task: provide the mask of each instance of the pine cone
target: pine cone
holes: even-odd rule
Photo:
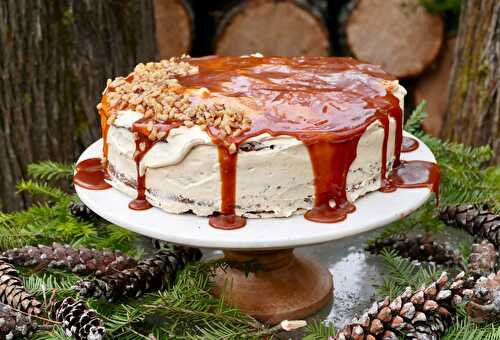
[[[77,340],[99,340],[103,339],[105,333],[105,329],[102,321],[94,310],[89,310],[83,301],[76,301],[72,298],[68,297],[61,301],[57,302],[51,307],[50,316],[53,320],[62,322],[64,330],[67,336],[72,336]]]
[[[497,259],[497,252],[493,244],[487,241],[488,240],[483,240],[481,243],[472,245],[472,251],[469,257],[469,264],[467,270],[469,272],[479,276],[482,275],[487,275],[494,271]]]
[[[374,303],[371,308],[358,319],[354,320],[338,333],[335,339],[340,340],[374,340],[379,339],[390,340],[399,338],[425,340],[438,339],[448,329],[452,322],[452,313],[456,304],[460,303],[464,297],[472,297],[473,277],[465,278],[465,273],[461,272],[450,284],[446,273],[442,274],[439,279],[428,286],[413,293],[410,287],[405,292],[391,301],[387,298],[382,301]]]
[[[86,220],[87,221],[97,217],[98,216],[83,203],[79,202],[73,202],[68,207],[71,214],[72,215],[77,218],[82,220]]]
[[[441,219],[448,225],[466,229],[470,234],[474,236],[488,239],[498,250],[500,247],[500,215],[494,214],[487,209],[487,206],[479,207],[478,205],[464,204],[446,206],[440,213]]]
[[[21,339],[30,338],[38,329],[49,330],[52,326],[40,326],[31,320],[30,316],[12,310],[10,306],[0,305],[0,339]]]
[[[6,258],[0,258],[0,303],[6,304],[19,311],[35,315],[41,314],[41,303],[26,291],[20,278],[14,266],[7,262]]]
[[[75,273],[84,274],[93,274],[98,276],[110,272],[119,271],[128,268],[134,267],[137,263],[135,259],[126,255],[119,251],[99,251],[82,247],[77,249],[70,246],[53,243],[52,246],[39,245],[37,246],[27,246],[19,249],[15,248],[10,250],[5,251],[2,255],[7,258],[10,263],[23,266],[45,266],[64,269]]]
[[[105,275],[100,278],[92,280],[84,280],[77,283],[75,289],[84,297],[91,297],[102,298],[111,301],[124,297],[138,297],[149,291],[161,290],[174,281],[177,273],[180,269],[184,268],[187,263],[194,260],[198,260],[202,257],[200,250],[195,248],[179,248],[170,250],[166,249],[158,251],[153,257],[139,262],[136,267]]]
[[[415,235],[417,236],[396,237],[392,237],[376,240],[366,248],[367,250],[373,253],[380,253],[384,248],[388,248],[396,250],[400,256],[408,258],[413,261],[418,261],[433,262],[437,264],[449,266],[461,264],[461,256],[459,252],[451,247],[449,243],[433,240],[430,235]]]
[[[151,240],[153,248],[156,249],[170,248],[172,245],[172,244],[166,241],[164,241],[157,239],[152,238]]]
[[[467,313],[470,319],[476,322],[493,321],[500,321],[500,271],[495,274],[493,273],[487,278],[483,277],[478,280],[474,288],[474,294],[472,300],[467,305]]]

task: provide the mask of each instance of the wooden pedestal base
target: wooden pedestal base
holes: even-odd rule
[[[290,320],[301,319],[316,312],[331,301],[333,288],[332,277],[328,270],[312,259],[299,255],[294,255],[292,248],[283,250],[259,251],[224,251],[225,259],[235,264],[225,270],[219,269],[215,276],[215,283],[214,294],[218,296],[223,295],[225,302],[238,308],[259,320],[268,324],[275,324],[286,319]],[[245,274],[244,267],[257,271]]]

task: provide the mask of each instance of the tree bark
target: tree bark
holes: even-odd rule
[[[153,59],[155,55],[154,20],[152,2],[139,0],[108,0],[104,1],[70,0],[51,1],[37,0],[0,0],[0,190],[0,210],[10,210],[23,207],[28,203],[27,199],[15,194],[15,183],[25,174],[26,166],[33,162],[45,159],[64,162],[73,162],[84,147],[101,136],[95,107],[108,78],[128,73],[136,63]]]
[[[331,49],[326,21],[327,3],[323,0],[250,0],[239,2],[223,15],[218,24],[215,42],[215,52],[219,55],[236,55],[256,53],[261,53],[266,56],[324,56],[329,55]]]
[[[484,0],[480,1],[468,0],[463,0],[462,5],[457,43],[452,71],[447,113],[443,124],[442,137],[459,142],[471,145],[491,145],[495,153],[494,160],[500,164],[500,95],[499,91],[500,71],[500,2],[496,0]]]

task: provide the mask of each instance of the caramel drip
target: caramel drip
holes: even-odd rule
[[[108,152],[108,147],[107,138],[109,127],[108,121],[109,113],[109,106],[108,99],[106,95],[103,95],[101,102],[101,107],[98,111],[99,113],[103,139],[103,156],[104,160],[107,160]]]
[[[229,230],[241,228],[246,225],[246,218],[235,215],[236,188],[237,153],[232,154],[223,146],[218,145],[218,154],[220,167],[221,185],[221,210],[219,215],[214,215],[209,218],[209,223],[213,228]]]
[[[380,119],[380,121],[383,127],[384,133],[381,158],[381,187],[379,190],[383,192],[391,192],[397,189],[391,185],[390,181],[387,180],[387,151],[389,135],[389,116],[385,116]]]
[[[414,151],[414,150],[418,149],[419,145],[419,143],[416,139],[409,137],[404,137],[403,139],[401,151],[405,153]]]
[[[137,194],[136,198],[129,203],[129,208],[135,210],[147,210],[153,206],[147,201],[145,194],[146,190],[146,173],[142,174],[140,172],[140,163],[146,154],[152,147],[153,143],[148,137],[141,134],[137,134],[135,145],[134,160],[136,164],[136,168],[137,178],[136,183],[137,187],[136,188]]]
[[[400,156],[402,147],[403,135],[403,112],[400,108],[397,98],[391,95],[391,100],[396,101],[397,105],[392,108],[389,113],[390,117],[394,118],[396,123],[395,147],[394,154],[395,159],[393,164],[393,168],[399,166],[401,161]]]
[[[438,165],[434,163],[425,161],[402,161],[400,165],[394,169],[389,180],[397,187],[402,188],[419,188],[426,187],[436,194],[436,204],[439,205],[440,170]]]
[[[359,139],[359,136],[351,140],[341,143],[318,142],[307,146],[312,164],[314,176],[315,196],[314,207],[305,214],[305,218],[311,221],[323,223],[332,223],[344,220],[347,216],[347,214],[355,211],[355,206],[348,201],[346,195],[346,184],[347,174],[350,166],[356,157],[356,150]],[[334,200],[335,206],[331,207],[330,201]]]
[[[77,164],[76,169],[76,173],[73,178],[73,183],[81,187],[92,190],[103,190],[107,189],[111,187],[105,180],[106,175],[104,169],[101,158],[91,158],[82,161]]]
[[[159,132],[162,131],[165,133],[165,138],[168,137],[170,130],[180,126],[181,122],[171,122],[169,123],[165,122],[148,125],[148,118],[142,118],[133,124],[132,129],[135,136],[135,145],[134,160],[136,164],[137,182],[137,189],[136,187],[137,194],[136,198],[129,203],[129,208],[135,210],[145,210],[151,208],[152,206],[147,200],[145,195],[146,191],[146,169],[142,175],[140,172],[140,163],[149,151],[157,141],[153,141],[149,138],[150,130],[154,129]]]

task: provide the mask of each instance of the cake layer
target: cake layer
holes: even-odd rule
[[[249,149],[243,146],[238,153],[236,188],[236,214],[247,217],[283,217],[303,213],[312,208],[314,192],[314,181],[310,158],[306,146],[295,138],[287,136],[272,137],[268,134],[263,134],[249,140]],[[142,161],[140,166],[146,177],[146,197],[150,203],[171,213],[181,213],[190,211],[201,216],[208,216],[220,210],[221,201],[220,182],[221,182],[217,148],[206,134],[197,127],[190,128],[183,127],[172,130],[166,142],[160,142],[154,145]],[[367,129],[358,143],[357,157],[350,167],[347,177],[347,199],[352,202],[366,193],[380,188],[380,176],[381,154],[384,132],[380,123],[374,122]],[[108,138],[109,147],[108,156],[112,179],[112,185],[132,197],[136,197],[136,165],[133,159],[135,144],[132,132],[128,128],[112,126],[109,131]],[[394,159],[395,120],[391,120],[388,149],[387,164],[389,169]]]

